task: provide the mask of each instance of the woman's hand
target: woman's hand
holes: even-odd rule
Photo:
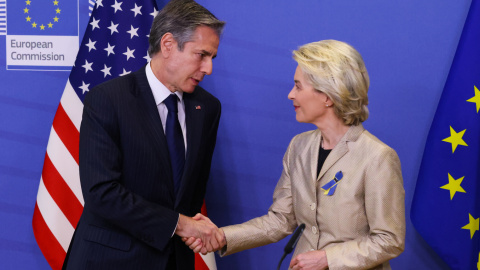
[[[300,254],[293,258],[290,264],[290,268],[294,270],[322,270],[327,268],[328,264],[325,250],[316,250]]]

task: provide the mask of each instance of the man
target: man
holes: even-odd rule
[[[64,269],[194,269],[194,253],[181,241],[181,237],[195,236],[201,238],[209,251],[217,249],[224,244],[223,236],[215,225],[208,220],[196,220],[189,218],[201,210],[215,144],[220,115],[220,101],[197,85],[205,75],[212,74],[212,60],[216,56],[220,34],[225,24],[203,7],[193,1],[172,0],[162,9],[154,20],[149,38],[151,62],[137,72],[111,80],[92,89],[86,97],[80,134],[80,176],[85,205],[64,263]]]

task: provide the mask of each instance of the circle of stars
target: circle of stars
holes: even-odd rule
[[[39,25],[37,23],[29,14],[32,0],[25,0],[26,6],[23,10],[24,14],[28,16],[24,19],[26,19],[26,22],[31,24],[32,28],[36,28],[42,30],[53,28],[54,23],[57,23],[59,20],[58,16],[61,12],[61,10],[59,7],[59,1],[57,0],[53,0],[53,5],[55,9],[55,17],[52,18],[52,21],[48,22],[48,24],[43,24],[43,23]]]

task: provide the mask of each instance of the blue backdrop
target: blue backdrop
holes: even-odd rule
[[[351,43],[363,56],[371,78],[370,97],[370,117],[364,124],[367,129],[396,150],[401,160],[406,193],[407,233],[405,252],[391,262],[393,269],[449,269],[418,235],[410,222],[410,207],[427,134],[445,82],[471,1],[467,0],[449,1],[386,1],[380,0],[358,1],[351,0],[331,1],[318,0],[288,1],[276,0],[252,1],[197,0],[227,24],[214,65],[213,75],[206,78],[202,85],[221,100],[223,109],[206,201],[209,217],[220,226],[242,222],[265,213],[271,203],[273,190],[282,170],[281,161],[290,139],[298,133],[316,128],[312,125],[296,123],[292,102],[286,97],[293,85],[293,76],[296,66],[290,52],[303,44],[324,39],[336,39]],[[6,35],[0,36],[0,269],[50,269],[34,240],[31,222],[49,134],[54,115],[69,74],[65,71],[19,71],[6,69]],[[218,269],[271,269],[276,266],[288,238],[281,242],[217,259]],[[88,0],[79,0],[79,34],[81,39],[88,20]]]

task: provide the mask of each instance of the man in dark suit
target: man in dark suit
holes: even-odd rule
[[[64,269],[194,269],[194,253],[181,241],[181,237],[200,237],[209,251],[215,250],[224,245],[223,236],[215,225],[208,220],[190,218],[201,210],[215,144],[220,115],[220,101],[197,85],[205,75],[212,74],[212,60],[216,55],[220,36],[224,23],[199,4],[185,0],[172,0],[162,9],[154,20],[151,31],[149,53],[152,59],[145,67],[134,73],[108,81],[91,90],[85,99],[80,135],[80,176],[85,205],[64,263]]]

